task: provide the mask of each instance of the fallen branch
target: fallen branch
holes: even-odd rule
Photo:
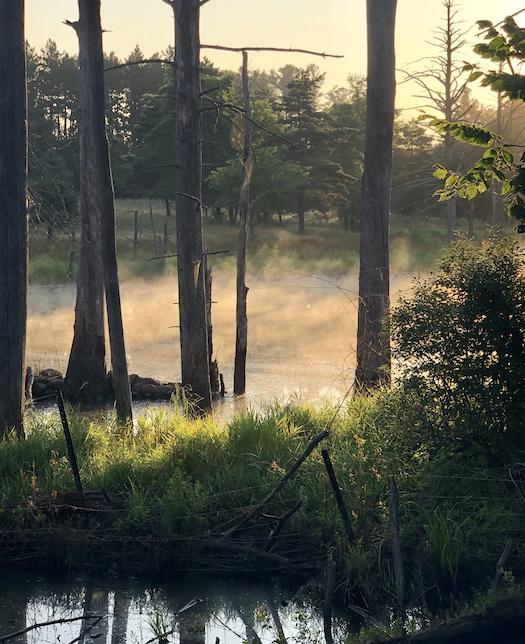
[[[260,511],[260,509],[277,495],[284,487],[289,480],[293,477],[300,467],[317,445],[329,435],[330,431],[324,430],[318,434],[313,438],[299,457],[295,461],[292,466],[275,487],[260,503],[254,506],[239,519],[236,524],[225,533],[223,537],[228,537],[232,535],[241,527]]]
[[[50,626],[70,623],[86,619],[93,619],[100,621],[103,616],[97,615],[83,615],[83,616],[71,618],[64,618],[52,620],[45,622],[40,622],[21,630],[4,636],[0,636],[0,644],[19,637],[31,631]]]

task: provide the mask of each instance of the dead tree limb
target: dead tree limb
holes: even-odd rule
[[[201,44],[201,49],[210,49],[227,51],[240,53],[249,52],[274,52],[295,53],[299,53],[322,57],[325,58],[331,58],[340,59],[344,57],[343,55],[335,54],[330,54],[323,52],[297,48],[262,47],[251,46],[239,47],[233,47],[218,45]]]
[[[56,398],[66,443],[68,455],[68,459],[71,467],[76,488],[84,506],[86,505],[85,498],[80,476],[78,464],[77,460],[71,435],[65,407],[63,395],[61,390],[57,390],[56,394]]]
[[[148,59],[137,61],[131,61],[110,66],[104,69],[104,72],[112,71],[133,66],[139,66],[145,64],[162,64],[169,65],[173,67],[175,65],[175,61],[171,61],[167,59],[159,59]]]
[[[243,50],[242,79],[243,92],[244,132],[243,153],[242,158],[243,176],[239,204],[239,222],[237,254],[236,301],[236,340],[234,374],[234,395],[241,395],[245,393],[246,383],[246,368],[248,329],[247,306],[246,266],[249,222],[249,197],[251,180],[253,172],[252,138],[251,107],[248,73],[248,53]]]
[[[275,487],[270,492],[260,503],[253,507],[237,520],[237,522],[223,535],[228,538],[237,531],[259,512],[261,508],[276,496],[284,487],[289,480],[293,477],[300,467],[319,443],[327,437],[331,432],[324,430],[315,436],[310,442],[298,458],[294,462],[290,468]]]
[[[65,618],[57,619],[45,622],[38,622],[26,628],[4,636],[0,636],[0,644],[4,644],[4,643],[17,638],[34,630],[50,626],[66,624],[86,619],[102,620],[102,616],[98,615],[84,615],[79,617]]]
[[[323,449],[321,453],[330,482],[334,496],[345,530],[349,543],[352,544],[354,540],[354,535],[351,523],[351,519],[346,506],[331,460],[327,449]]]

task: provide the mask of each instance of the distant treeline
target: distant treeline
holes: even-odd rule
[[[265,221],[282,214],[315,211],[337,215],[345,229],[357,228],[358,222],[366,105],[366,80],[350,74],[346,85],[323,94],[324,75],[315,64],[302,69],[290,64],[268,72],[257,70],[250,74],[250,86],[253,102],[255,168],[251,192],[251,213],[254,222]],[[172,65],[156,62],[119,66],[147,59],[137,46],[124,61],[111,52],[106,58],[106,76],[108,134],[110,141],[116,197],[170,199],[173,195],[175,137],[173,111],[174,82]],[[69,227],[77,217],[78,169],[78,58],[62,51],[50,40],[40,52],[28,46],[28,67],[31,223],[46,225],[50,230]],[[242,142],[241,82],[239,72],[219,69],[205,58],[202,64],[203,170],[203,201],[210,217],[234,222],[242,175],[240,157]],[[401,111],[395,126],[392,214],[419,218],[443,210],[431,196],[440,183],[432,177],[432,166],[443,159],[442,141],[435,139],[417,120],[404,118]],[[523,126],[523,117],[516,108],[506,115],[507,139],[519,139]],[[467,92],[463,100],[474,108],[480,121],[489,125],[494,122],[494,110],[479,105]],[[457,169],[467,167],[473,157],[472,148],[456,143],[455,162]],[[476,209],[488,217],[490,195],[476,202]],[[146,60],[173,60],[173,49],[169,49]],[[474,211],[463,203],[462,209],[470,216]]]

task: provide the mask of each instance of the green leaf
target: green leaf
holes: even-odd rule
[[[479,71],[475,71],[471,73],[468,78],[468,82],[473,82],[477,80],[481,77],[483,76],[483,72]]]

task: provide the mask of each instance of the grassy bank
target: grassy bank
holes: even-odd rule
[[[140,419],[134,432],[117,428],[110,418],[95,421],[73,415],[72,428],[84,488],[98,494],[91,512],[76,511],[65,493],[74,489],[61,429],[52,417],[35,416],[30,419],[27,441],[6,440],[0,444],[0,517],[1,561],[29,562],[31,566],[80,569],[86,565],[105,570],[110,563],[128,572],[165,574],[178,568],[211,572],[249,570],[268,576],[284,569],[280,556],[290,560],[293,572],[311,575],[324,570],[327,548],[334,548],[341,588],[349,597],[357,594],[371,607],[391,603],[395,594],[389,544],[388,494],[391,476],[395,476],[400,490],[401,541],[404,554],[408,605],[452,605],[474,590],[484,588],[491,578],[508,535],[515,536],[515,545],[507,563],[509,571],[522,569],[525,555],[521,543],[525,505],[502,463],[481,449],[444,448],[432,454],[419,437],[417,406],[409,395],[398,390],[367,399],[355,399],[334,419],[334,409],[289,405],[268,407],[263,411],[238,417],[225,426],[210,419],[190,420],[174,412],[154,411]],[[332,434],[322,443],[329,451],[352,517],[355,543],[349,544],[338,514],[318,447],[291,480],[244,529],[231,536],[229,549],[215,546],[239,515],[263,499],[277,483],[314,435],[330,425]],[[303,505],[285,526],[269,558],[242,548],[264,549],[276,519],[300,500]],[[504,584],[515,583],[511,572],[504,576]]]
[[[290,267],[309,272],[335,276],[346,274],[356,269],[358,262],[359,238],[357,232],[344,232],[337,220],[311,218],[305,234],[298,234],[295,217],[284,217],[283,224],[259,225],[250,241],[249,269],[257,270],[283,263]],[[125,278],[159,275],[174,269],[175,261],[150,260],[156,256],[175,252],[175,220],[173,214],[168,223],[168,244],[164,246],[164,230],[166,221],[165,206],[161,201],[153,201],[151,218],[148,200],[122,200],[117,202],[117,239],[121,276]],[[419,220],[391,217],[391,251],[393,272],[414,272],[430,270],[447,244],[445,220],[439,218]],[[48,284],[66,281],[72,278],[76,269],[75,260],[70,253],[78,247],[69,234],[56,230],[49,239],[47,228],[39,227],[31,229],[30,252],[30,281],[34,284]],[[237,229],[225,223],[217,223],[205,221],[205,239],[211,251],[228,250],[230,254],[213,256],[213,266],[234,270],[234,257],[237,240]],[[138,211],[138,245],[134,246],[134,211]],[[479,223],[479,234],[485,234],[486,227]],[[464,228],[464,222],[459,221],[460,228]]]

